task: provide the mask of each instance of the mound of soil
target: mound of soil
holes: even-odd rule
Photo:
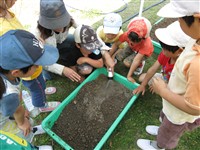
[[[85,84],[78,93],[74,100],[65,107],[58,119],[55,123],[52,129],[58,136],[73,148],[81,150],[86,149],[90,150],[94,149],[101,139],[106,132],[123,109],[132,96],[132,91],[128,89],[124,86],[117,82],[113,80],[108,80],[105,75],[100,75],[97,79],[92,81]]]
[[[155,35],[155,30],[159,28],[164,28],[171,24],[172,23],[177,20],[177,18],[173,19],[175,18],[164,18],[162,21],[152,27],[150,35],[151,39],[155,41],[159,42],[159,41]]]

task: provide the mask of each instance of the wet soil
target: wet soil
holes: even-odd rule
[[[124,86],[113,80],[108,80],[105,75],[100,75],[97,79],[87,83],[83,86],[71,103],[68,104],[61,113],[58,119],[55,123],[52,129],[57,135],[74,149],[77,150],[86,150],[84,149],[91,150],[95,148],[95,147],[120,113],[131,98],[132,96],[132,91],[128,89]]]

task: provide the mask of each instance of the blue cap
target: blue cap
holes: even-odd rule
[[[27,31],[23,30],[11,30],[6,33],[0,37],[0,65],[3,69],[10,70],[19,69],[32,65],[40,65],[42,66],[51,65],[57,62],[59,56],[58,49],[52,46],[48,45],[43,45],[41,41],[40,41],[31,33]]]

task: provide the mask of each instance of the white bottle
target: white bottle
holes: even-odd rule
[[[113,73],[111,68],[109,68],[108,71],[108,79],[113,79]]]
[[[22,98],[24,102],[26,108],[30,113],[31,117],[35,117],[40,114],[40,112],[38,108],[33,106],[32,104],[32,100],[30,94],[29,95],[28,91],[24,90],[22,90]]]

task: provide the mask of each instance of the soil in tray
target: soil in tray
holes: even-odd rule
[[[118,116],[128,102],[132,96],[132,91],[127,88],[121,84],[113,80],[108,80],[106,76],[102,74],[97,79],[87,83],[81,88],[77,95],[72,102],[67,105],[61,113],[58,119],[55,123],[52,129],[58,136],[75,150],[90,150],[94,149],[101,139],[106,132]]]

